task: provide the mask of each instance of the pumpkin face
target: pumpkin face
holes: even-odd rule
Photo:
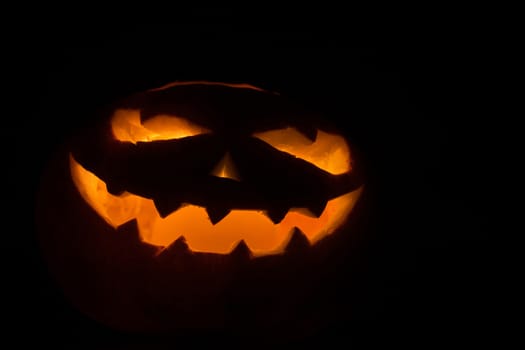
[[[167,329],[225,322],[217,308],[224,307],[225,289],[237,295],[230,286],[249,277],[249,269],[270,269],[277,276],[288,268],[281,259],[289,260],[288,252],[302,246],[313,248],[347,226],[350,215],[361,194],[363,182],[348,140],[330,124],[279,95],[250,85],[201,82],[180,82],[133,95],[111,106],[98,124],[75,137],[60,155],[56,172],[49,176],[54,181],[43,182],[40,216],[44,248],[66,291],[81,310],[106,323],[125,329]],[[282,277],[261,278],[268,293],[275,295],[269,282]],[[124,306],[110,304],[120,297],[122,292],[128,295]],[[309,265],[301,256],[294,255],[294,266]],[[252,295],[257,288],[257,283],[244,296]],[[241,279],[236,264],[244,266]],[[241,265],[237,256],[245,256],[247,260]],[[73,266],[85,272],[81,278]]]
[[[182,236],[192,251],[227,254],[242,240],[255,256],[281,253],[295,228],[300,230],[312,244],[336,230],[349,214],[358,196],[360,184],[351,171],[351,155],[348,145],[342,136],[307,125],[308,135],[293,125],[300,121],[283,119],[276,110],[286,109],[277,96],[248,85],[180,83],[145,93],[134,108],[126,106],[115,109],[110,119],[112,140],[101,146],[113,151],[109,153],[97,148],[90,158],[80,153],[80,162],[73,154],[70,158],[72,179],[83,198],[107,223],[115,228],[131,220],[136,219],[142,241],[164,248]],[[266,128],[253,124],[253,109],[266,114],[254,118]],[[188,101],[198,106],[205,105],[207,110],[187,109]],[[210,108],[214,113],[220,112],[221,118],[211,118]],[[240,105],[235,99],[241,99],[250,105]]]

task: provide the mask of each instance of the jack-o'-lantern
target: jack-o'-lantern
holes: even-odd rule
[[[362,173],[348,139],[331,124],[280,95],[250,85],[204,82],[177,82],[130,96],[111,105],[93,125],[70,139],[51,164],[43,178],[37,211],[43,251],[66,296],[82,311],[105,324],[124,330],[165,330],[225,326],[264,319],[267,324],[299,318],[296,307],[282,307],[282,303],[294,305],[289,299],[300,292],[307,296],[305,284],[323,263],[323,257],[338,251],[326,243],[330,237],[353,235],[349,225],[363,188]],[[254,300],[270,300],[283,309],[270,321],[262,316],[271,306],[253,306]]]

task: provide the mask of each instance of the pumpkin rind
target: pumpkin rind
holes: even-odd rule
[[[353,240],[359,236],[360,216],[364,205],[359,197],[363,183],[358,157],[353,156],[352,171],[341,175],[332,175],[285,154],[277,153],[271,146],[253,139],[232,145],[239,147],[251,142],[252,160],[244,148],[235,154],[237,160],[242,159],[241,181],[255,177],[253,186],[262,184],[265,177],[271,177],[260,193],[269,193],[287,190],[286,195],[273,200],[244,197],[246,190],[235,189],[238,180],[218,177],[217,181],[204,184],[191,177],[180,177],[181,185],[163,190],[169,176],[161,176],[161,170],[150,171],[171,156],[178,160],[208,165],[195,165],[201,173],[217,164],[208,159],[217,159],[223,152],[205,142],[208,135],[196,136],[191,140],[195,149],[212,151],[208,158],[192,160],[184,146],[189,140],[176,144],[169,141],[129,144],[114,140],[105,121],[101,126],[75,138],[56,154],[42,180],[37,212],[42,248],[51,270],[71,302],[90,317],[117,329],[152,332],[198,328],[241,328],[250,333],[270,329],[275,332],[282,326],[302,328],[314,319],[322,323],[327,295],[319,289],[327,282],[323,271],[332,271],[336,268],[338,256],[343,256],[353,249]],[[314,242],[296,227],[280,250],[271,254],[258,254],[250,249],[250,242],[241,239],[226,253],[202,252],[191,249],[183,235],[164,246],[147,243],[139,231],[140,222],[134,219],[112,227],[82,198],[71,176],[71,157],[78,158],[78,163],[106,179],[108,192],[116,195],[125,191],[149,195],[160,215],[168,216],[188,199],[215,209],[210,216],[214,225],[226,216],[221,208],[264,209],[272,221],[283,221],[283,210],[299,204],[310,207],[314,217],[323,214],[327,199],[334,198],[336,194],[355,193],[356,205],[330,235]],[[292,107],[271,101],[278,95],[266,93],[259,109],[250,105],[261,91],[249,88],[230,87],[225,94],[223,85],[206,85],[204,90],[195,89],[190,83],[180,96],[171,92],[172,86],[162,90],[152,90],[118,102],[120,107],[141,109],[140,118],[146,119],[179,108],[177,115],[188,113],[214,132],[223,133],[224,139],[242,132],[268,130],[278,126],[300,125],[303,121],[287,117]],[[304,172],[301,184],[291,187],[294,178],[282,170],[274,176],[266,169],[263,176],[256,173],[258,159],[272,158],[283,168],[289,163],[293,174]],[[243,108],[236,109],[231,120],[219,122],[221,114],[217,111],[232,103],[232,95]],[[190,191],[185,198],[170,198],[170,194],[185,187],[192,189],[203,185],[207,191]],[[225,126],[240,121],[248,109],[256,112],[234,133]],[[154,155],[154,161],[134,156],[131,150],[138,150],[149,156]],[[115,166],[115,158],[131,167],[125,172]],[[310,118],[300,129],[308,130],[316,118]],[[219,88],[223,100],[212,94],[210,88]],[[139,175],[123,180],[123,174],[132,173],[131,168]],[[303,190],[309,185],[312,189],[307,197]],[[143,172],[136,164],[141,164],[148,170]],[[169,175],[175,174],[175,170],[167,168]]]

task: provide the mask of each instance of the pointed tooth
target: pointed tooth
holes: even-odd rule
[[[310,243],[308,239],[304,233],[298,228],[294,226],[294,229],[292,233],[289,241],[285,249],[286,252],[291,252],[300,251],[306,248],[310,247]]]
[[[140,238],[137,221],[136,219],[133,219],[117,227],[117,232],[123,235],[123,236],[137,240],[137,243],[140,239]]]
[[[181,202],[164,199],[160,198],[162,199],[154,199],[154,204],[161,218],[164,218],[181,207],[182,203]]]
[[[317,218],[321,216],[325,209],[328,201],[322,200],[320,201],[309,206],[308,205],[308,210]]]
[[[314,127],[306,126],[302,125],[300,126],[296,126],[297,131],[298,131],[304,136],[310,140],[310,141],[315,142],[317,135],[318,132],[316,128]]]
[[[252,253],[248,246],[247,245],[244,240],[241,240],[237,245],[232,251],[230,254],[230,256],[236,259],[247,260],[251,258],[252,257]]]
[[[170,244],[166,249],[171,251],[172,252],[190,252],[189,246],[187,244],[186,240],[184,236],[180,236],[180,237]]]
[[[158,257],[162,259],[169,257],[175,257],[186,256],[191,254],[191,251],[185,240],[184,236],[180,237],[165,248],[158,254]]]
[[[280,207],[282,208],[271,209],[267,210],[266,215],[271,219],[274,224],[277,224],[281,222],[289,211],[289,209],[285,207]]]
[[[160,248],[160,247],[144,242],[140,236],[137,221],[135,218],[115,228],[117,234],[113,235],[112,234],[110,239],[125,251],[122,256],[132,259],[139,259],[137,261],[146,256],[153,256],[157,254]]]
[[[118,196],[122,194],[125,191],[124,188],[123,188],[119,186],[114,183],[109,183],[109,181],[106,185],[107,189],[108,192],[113,195]]]
[[[211,208],[207,207],[206,210],[208,214],[209,218],[213,225],[217,224],[219,222],[226,216],[230,213],[230,209],[218,207]]]

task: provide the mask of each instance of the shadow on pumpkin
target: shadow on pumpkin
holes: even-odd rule
[[[194,328],[231,329],[243,328],[262,329],[269,326],[287,329],[291,326],[290,319],[305,313],[317,318],[319,314],[336,312],[337,303],[328,308],[326,304],[334,303],[346,287],[349,270],[338,271],[338,267],[348,267],[345,260],[355,258],[355,247],[361,239],[362,230],[366,223],[365,215],[368,198],[366,190],[354,209],[352,216],[334,235],[325,238],[312,247],[301,231],[295,231],[283,254],[254,258],[245,244],[239,244],[230,255],[191,252],[182,237],[160,252],[159,247],[142,242],[134,219],[114,230],[83,201],[69,202],[77,193],[68,171],[67,155],[63,152],[60,166],[53,168],[61,170],[46,174],[55,186],[47,186],[42,189],[38,220],[45,229],[41,242],[45,256],[66,294],[78,308],[96,319],[117,329],[157,331]],[[45,198],[53,197],[53,205],[45,204]],[[330,320],[330,315],[319,319]],[[346,275],[337,277],[340,272]]]
[[[315,240],[297,229],[292,230],[286,244],[267,254],[254,254],[243,240],[228,254],[208,253],[190,250],[182,235],[165,248],[146,242],[136,219],[113,226],[89,200],[83,201],[71,176],[72,162],[69,145],[59,150],[43,176],[37,211],[42,250],[50,270],[68,299],[81,312],[112,329],[145,335],[190,334],[197,332],[221,332],[237,337],[276,339],[292,339],[305,337],[351,316],[353,307],[364,291],[359,286],[359,275],[363,270],[361,258],[364,237],[371,226],[370,219],[374,188],[365,183],[364,191],[359,190],[363,175],[329,175],[282,154],[267,156],[269,147],[255,155],[280,163],[283,168],[270,177],[268,172],[259,175],[245,166],[244,171],[253,175],[256,186],[266,180],[262,193],[277,193],[287,186],[285,207],[299,206],[316,207],[316,201],[326,202],[326,195],[334,196],[332,188],[345,193],[349,190],[361,195],[327,235]],[[272,208],[273,201],[257,200],[229,186],[210,189],[189,197],[213,207],[218,197],[224,207]],[[74,149],[89,166],[109,179],[113,162],[101,163],[100,153],[107,141],[100,135],[101,144],[96,140]],[[126,188],[137,189],[139,193],[153,191],[154,199],[166,192],[162,187],[170,177],[159,170],[151,172],[147,171],[128,172],[141,174],[154,181],[147,182],[130,179]],[[330,182],[339,176],[349,184],[341,187],[342,181]],[[288,165],[293,175],[304,173],[302,177],[287,175]],[[108,182],[107,191],[119,192]],[[186,178],[192,189],[199,187]],[[158,160],[167,164],[162,152]],[[308,194],[310,198],[303,193],[305,186],[309,186]],[[108,158],[117,151],[111,147]],[[356,164],[361,165],[356,152]],[[173,187],[167,193],[176,193]]]

